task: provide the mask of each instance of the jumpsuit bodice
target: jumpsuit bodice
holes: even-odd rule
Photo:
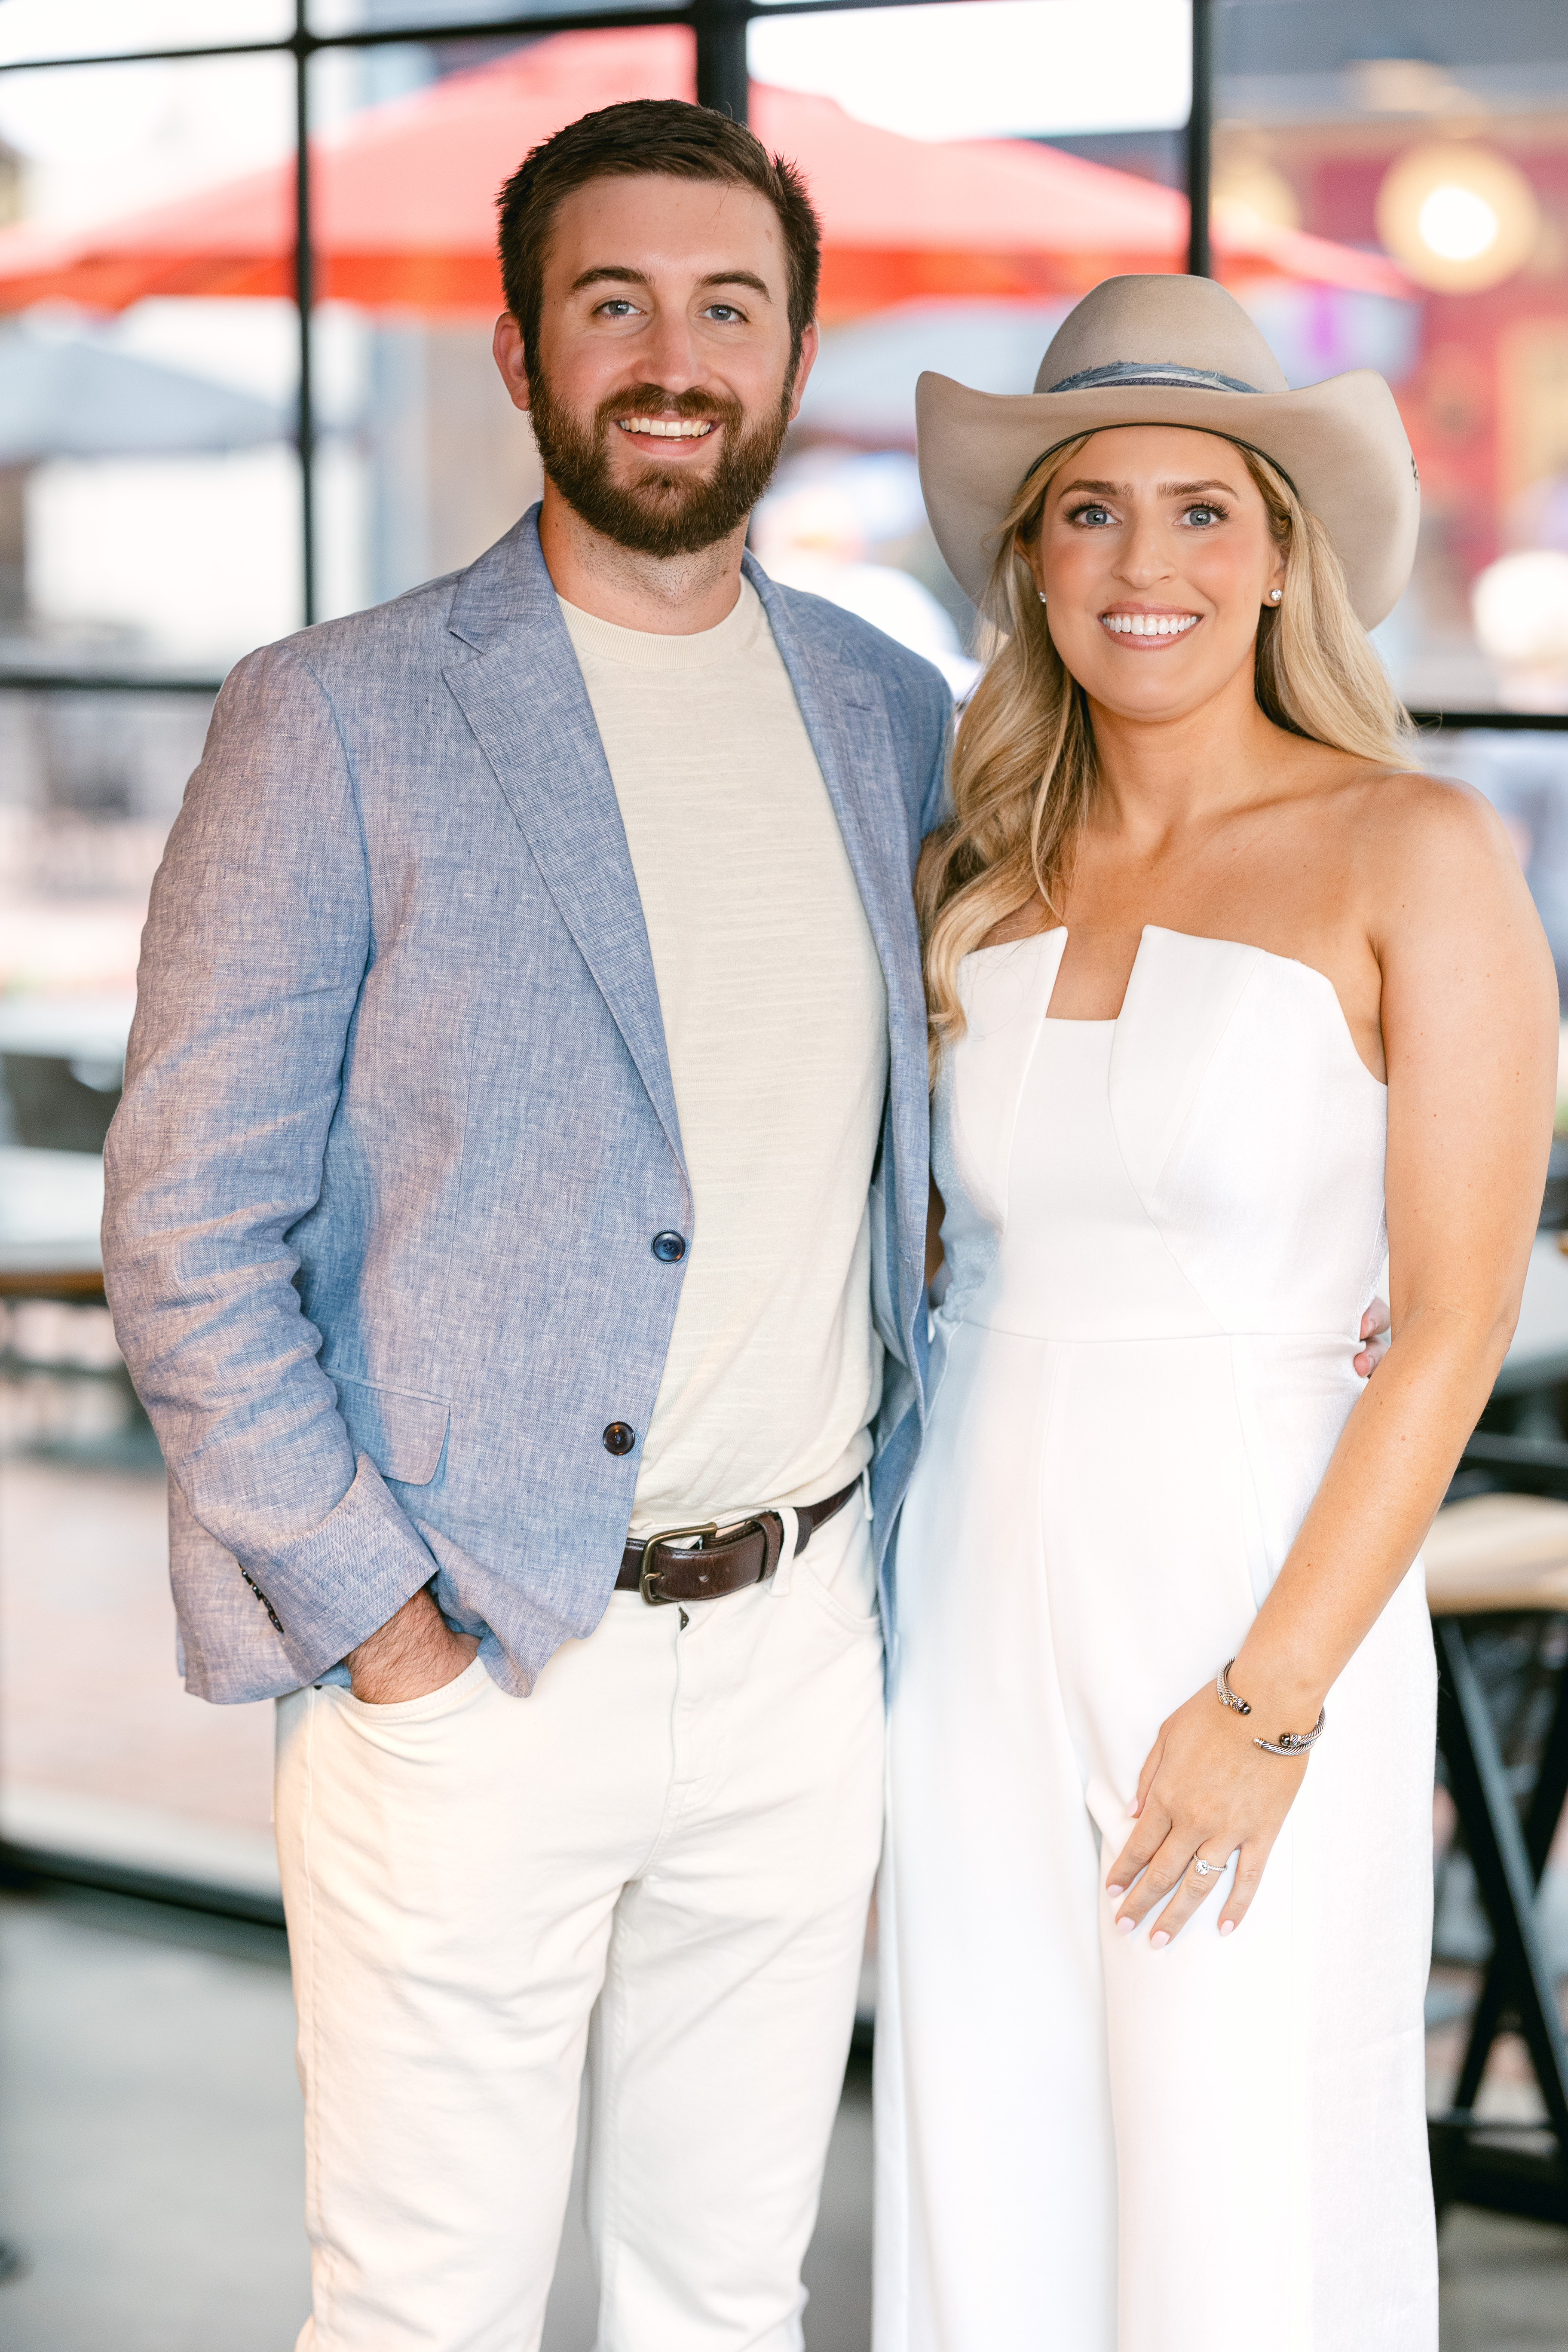
[[[1321,1337],[1342,1354],[1375,1288],[1385,1249],[1383,1205],[1387,1094],[1357,1055],[1331,982],[1316,970],[1263,949],[1145,927],[1120,1017],[1113,1022],[1073,1022],[1047,1017],[1068,934],[1061,927],[965,958],[960,982],[968,1028],[944,1064],[934,1109],[933,1166],[946,1212],[942,1235],[950,1276],[942,1317],[1065,1341],[1240,1334]]]

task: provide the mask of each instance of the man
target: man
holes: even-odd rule
[[[502,195],[500,369],[534,425],[547,479],[542,505],[466,572],[255,654],[231,676],[153,893],[124,1099],[107,1151],[106,1268],[121,1344],[169,1459],[173,1570],[189,1688],[220,1702],[279,1695],[277,1826],[300,2012],[317,2352],[514,2352],[537,2345],[567,2189],[585,2046],[601,2352],[779,2352],[800,2344],[800,2277],[846,2052],[880,1818],[879,1563],[919,1439],[927,1147],[925,1025],[910,874],[941,801],[948,693],[933,669],[843,612],[770,585],[743,543],[816,352],[816,223],[799,176],[721,116],[662,100],[591,115],[531,153]]]

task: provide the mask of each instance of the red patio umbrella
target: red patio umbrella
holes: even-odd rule
[[[804,167],[826,226],[822,315],[828,323],[921,296],[1033,297],[1078,293],[1119,270],[1176,271],[1184,265],[1187,205],[1178,193],[1044,146],[1009,142],[926,143],[858,122],[827,100],[753,85],[751,119],[761,139]],[[694,42],[679,26],[555,36],[353,118],[342,131],[313,142],[313,218],[318,297],[434,314],[494,313],[501,301],[493,248],[495,193],[527,150],[578,114],[630,97],[694,95]],[[292,291],[293,171],[286,163],[99,226],[63,232],[26,221],[0,229],[0,311],[55,299],[115,311],[150,296],[286,296]],[[1383,258],[1269,225],[1215,220],[1213,243],[1228,279],[1273,275],[1381,293],[1406,294],[1405,278]]]

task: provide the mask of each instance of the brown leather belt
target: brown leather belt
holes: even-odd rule
[[[626,1543],[615,1590],[638,1592],[651,1605],[702,1601],[726,1595],[765,1580],[777,1569],[783,1543],[783,1518],[771,1510],[726,1528],[721,1537],[718,1523],[662,1530],[642,1543]],[[795,1557],[803,1552],[813,1535],[848,1502],[861,1486],[858,1476],[829,1498],[798,1507]]]

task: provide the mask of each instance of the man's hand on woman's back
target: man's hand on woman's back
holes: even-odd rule
[[[1369,1378],[1388,1349],[1391,1318],[1389,1304],[1378,1296],[1371,1302],[1361,1320],[1359,1335],[1364,1344],[1352,1360],[1352,1368],[1360,1377]]]

